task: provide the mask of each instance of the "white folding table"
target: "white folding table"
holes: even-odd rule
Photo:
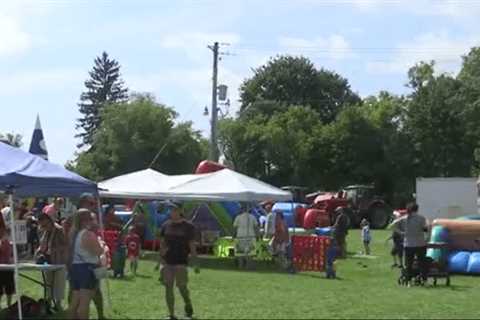
[[[48,284],[46,280],[45,272],[57,272],[61,270],[65,269],[65,265],[38,264],[30,263],[19,263],[18,266],[20,276],[42,286],[44,290],[44,298],[46,302],[49,297],[53,297],[53,291],[55,284],[54,282],[56,277],[53,275],[53,284]],[[25,274],[20,271],[37,271],[41,273],[42,277],[42,282]],[[0,271],[14,271],[15,265],[13,264],[0,264]],[[53,302],[56,303],[56,301]]]

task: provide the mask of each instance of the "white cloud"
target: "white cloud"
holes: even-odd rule
[[[215,33],[193,32],[188,32],[184,33],[171,34],[163,37],[161,41],[161,45],[165,48],[177,48],[191,50],[192,48],[203,47],[212,44],[213,40],[223,43],[235,44],[239,41],[239,37],[237,34],[229,33]]]
[[[480,36],[473,36],[462,38],[452,38],[446,33],[427,33],[419,36],[409,43],[403,43],[394,48],[392,58],[387,61],[367,62],[367,69],[370,73],[381,74],[405,74],[406,71],[420,61],[425,61],[436,60],[437,71],[454,73],[459,70],[461,63],[461,56],[467,53],[471,47],[480,45]]]
[[[4,74],[0,74],[0,95],[12,95],[37,93],[56,92],[65,90],[67,88],[81,88],[83,81],[87,76],[87,74],[84,70],[76,69],[51,69],[49,70],[35,70],[24,72]]]
[[[347,40],[341,35],[334,34],[327,37],[317,37],[311,40],[303,39],[305,38],[283,37],[279,38],[279,44],[291,53],[298,54],[326,54],[330,58],[334,60],[340,60],[354,56],[353,55],[351,48]]]
[[[175,49],[183,51],[191,61],[201,63],[206,61],[206,56],[212,54],[207,48],[207,46],[212,45],[214,41],[216,41],[223,45],[220,51],[228,51],[228,45],[233,45],[239,42],[240,38],[237,34],[231,33],[218,33],[196,32],[185,32],[181,33],[170,34],[161,38],[160,44],[163,48],[170,49]]]
[[[26,32],[22,29],[17,19],[13,17],[0,13],[0,56],[7,56],[17,54],[24,52],[30,48],[31,44],[31,36]]]
[[[480,3],[469,0],[338,0],[336,4],[351,4],[358,9],[364,11],[375,11],[388,9],[421,15],[437,15],[458,18],[462,18],[473,17],[477,18],[480,13]]]
[[[152,92],[159,101],[167,105],[172,105],[179,113],[179,120],[183,121],[190,120],[194,121],[196,128],[202,130],[204,134],[208,134],[209,123],[208,122],[208,117],[203,116],[204,105],[210,110],[212,84],[211,80],[212,72],[211,68],[205,67],[201,67],[196,69],[175,69],[165,70],[160,73],[146,74],[148,75],[140,74],[125,75],[125,78],[133,91],[138,90]],[[243,79],[239,74],[225,67],[219,68],[218,84],[224,84],[228,86],[228,97],[231,103],[229,110],[230,115],[235,114],[239,107],[239,98],[238,89]],[[183,95],[186,101],[190,101],[188,105],[179,105],[174,102],[179,100],[177,95]],[[226,110],[226,106],[220,106],[224,112]],[[169,93],[174,91],[174,96]]]

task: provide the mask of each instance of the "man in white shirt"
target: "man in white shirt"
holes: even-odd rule
[[[243,212],[238,215],[235,219],[233,224],[235,231],[235,237],[237,241],[235,251],[235,255],[239,257],[238,264],[239,262],[239,267],[245,266],[245,268],[248,268],[250,260],[250,256],[254,254],[255,244],[259,229],[259,225],[257,220],[246,208],[242,208]]]

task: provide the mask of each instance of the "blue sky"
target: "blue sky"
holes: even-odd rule
[[[175,108],[179,114],[179,120],[192,120],[196,128],[208,135],[209,121],[202,113],[205,106],[210,104],[212,56],[206,46],[216,41],[230,43],[221,50],[235,54],[222,57],[219,67],[219,83],[228,84],[233,113],[238,107],[238,85],[252,74],[251,68],[259,66],[276,54],[292,54],[308,56],[318,67],[334,70],[348,79],[353,90],[365,97],[385,89],[398,94],[406,93],[406,71],[419,60],[437,60],[439,71],[456,73],[462,57],[472,46],[480,45],[480,0],[257,0],[175,0],[0,0],[0,95],[2,120],[0,132],[13,132],[23,134],[24,148],[28,148],[37,113],[40,114],[50,160],[62,164],[73,158],[78,141],[74,138],[76,120],[79,116],[77,103],[93,59],[104,50],[121,63],[123,79],[132,91],[152,92],[159,101]]]

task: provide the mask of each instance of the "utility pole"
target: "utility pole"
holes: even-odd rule
[[[208,48],[212,50],[213,54],[213,66],[212,89],[212,94],[211,117],[211,132],[210,139],[209,160],[217,162],[219,155],[217,141],[217,122],[218,118],[217,97],[217,90],[218,68],[219,46],[219,42],[215,42],[213,46],[208,46]]]

